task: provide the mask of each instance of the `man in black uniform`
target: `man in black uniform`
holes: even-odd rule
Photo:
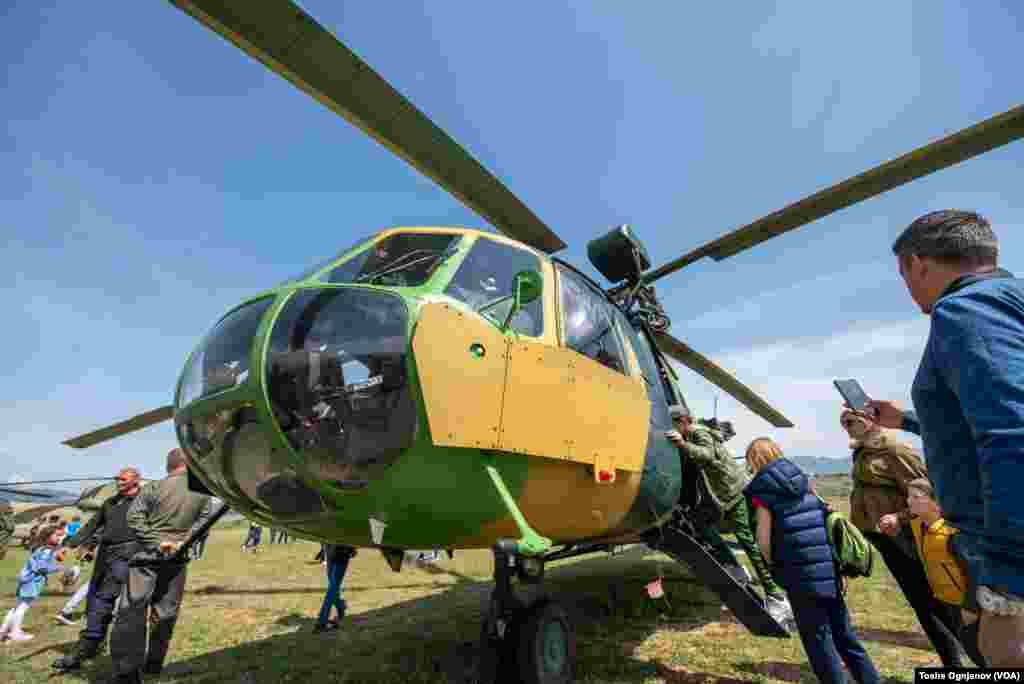
[[[117,600],[128,577],[128,562],[137,550],[135,533],[127,522],[127,512],[140,489],[138,469],[128,467],[120,470],[117,476],[117,494],[104,501],[100,509],[76,535],[64,541],[64,547],[77,548],[97,537],[100,541],[87,596],[87,627],[81,632],[79,642],[73,651],[55,661],[52,666],[59,671],[65,672],[79,669],[84,661],[95,657],[106,637]]]

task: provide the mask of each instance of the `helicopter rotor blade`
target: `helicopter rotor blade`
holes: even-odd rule
[[[357,127],[431,179],[471,209],[487,219],[499,232],[548,253],[558,252],[567,245],[471,155],[334,36],[290,0],[171,0],[173,4]]]
[[[61,442],[66,445],[78,449],[83,449],[168,420],[173,417],[173,406],[167,405],[132,417],[125,420]]]
[[[644,275],[644,283],[651,283],[707,256],[720,261],[772,238],[800,227],[847,207],[878,195],[939,170],[946,168],[1024,137],[1024,104],[924,146],[816,193],[725,235]]]
[[[694,371],[732,396],[749,409],[776,427],[794,427],[792,422],[732,375],[701,354],[671,335],[661,332],[653,334],[657,345],[663,353]]]

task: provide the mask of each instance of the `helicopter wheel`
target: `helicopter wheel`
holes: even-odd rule
[[[520,676],[524,684],[567,684],[573,681],[576,650],[575,634],[567,612],[554,601],[541,601],[526,612],[518,626],[518,649],[517,658]]]

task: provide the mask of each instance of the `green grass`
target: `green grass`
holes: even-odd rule
[[[482,607],[490,589],[491,561],[488,551],[457,552],[454,560],[444,558],[436,568],[407,568],[393,574],[377,551],[362,550],[353,563],[344,586],[350,612],[340,630],[322,635],[310,634],[325,583],[323,568],[311,562],[318,546],[307,542],[264,547],[255,555],[238,552],[245,528],[216,529],[202,561],[191,564],[187,593],[169,657],[169,671],[157,681],[259,683],[308,682],[370,682],[403,683],[459,681],[469,665]],[[798,639],[779,640],[753,637],[683,568],[660,554],[591,557],[549,566],[544,589],[568,603],[578,628],[578,681],[591,683],[792,682],[814,682]],[[939,665],[891,576],[880,563],[873,578],[854,581],[848,600],[854,620],[875,663],[890,681],[911,682],[913,667]],[[57,625],[51,618],[68,597],[52,579],[49,590],[29,611],[25,627],[37,637],[28,643],[0,645],[0,681],[14,684],[47,681],[50,663],[74,644],[79,629]],[[0,608],[5,612],[13,603],[14,577],[26,554],[14,549],[0,565]],[[79,675],[63,677],[75,681],[99,681],[110,669],[110,658],[104,655]],[[660,574],[666,578],[667,601],[647,599],[643,585]]]

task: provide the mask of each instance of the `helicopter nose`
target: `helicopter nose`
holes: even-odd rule
[[[221,358],[220,347],[267,346],[261,374],[265,382],[236,380],[226,392],[199,397],[178,413],[179,439],[196,471],[224,498],[283,515],[317,514],[325,509],[319,494],[302,482],[316,481],[339,490],[365,490],[402,456],[415,440],[418,423],[416,405],[410,390],[407,369],[409,315],[404,300],[391,292],[355,287],[301,288],[288,293],[265,338],[233,339],[234,328],[207,341],[218,349],[199,349],[203,375],[219,372],[219,366],[207,361]],[[264,391],[263,402],[254,402],[253,390]]]

